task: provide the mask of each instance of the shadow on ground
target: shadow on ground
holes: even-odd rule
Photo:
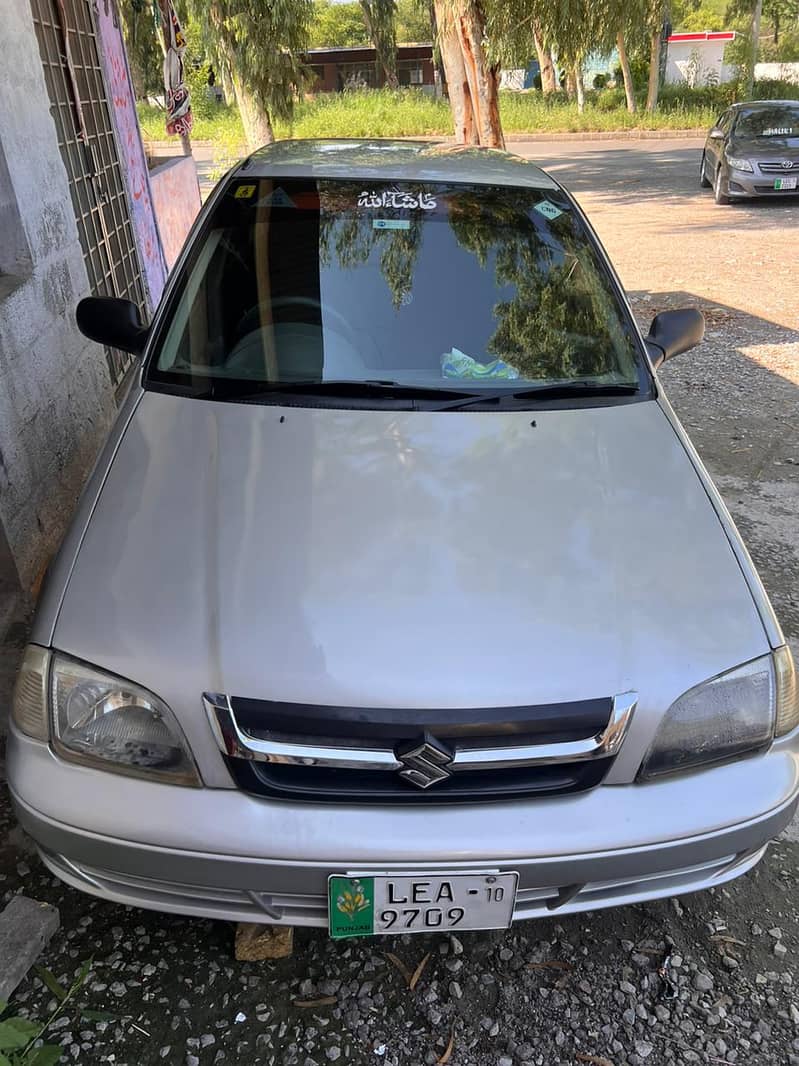
[[[658,293],[641,291],[630,293],[631,304],[645,331],[654,314],[668,307],[697,306],[705,313],[707,325],[706,339],[698,348],[666,364],[659,372],[665,391],[718,486],[743,535],[788,637],[799,639],[799,332],[725,305],[702,299],[689,292]]]

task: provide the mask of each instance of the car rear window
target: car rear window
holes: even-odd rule
[[[226,397],[272,384],[381,381],[437,388],[462,383],[593,381],[604,383],[638,383],[639,364],[633,327],[581,217],[562,193],[554,190],[460,185],[252,178],[234,182],[217,203],[183,270],[165,329],[147,368],[146,381],[200,389],[212,381],[214,396]]]

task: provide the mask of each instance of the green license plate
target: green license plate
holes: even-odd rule
[[[777,178],[774,181],[774,189],[777,191],[788,191],[797,189],[797,179],[796,175],[791,177]]]
[[[356,876],[330,875],[328,882],[330,936],[335,939],[376,935],[476,929],[506,929],[512,921],[518,877],[517,873],[471,872],[453,874],[445,873]]]

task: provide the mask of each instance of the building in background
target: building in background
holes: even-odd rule
[[[672,33],[667,39],[668,49],[665,76],[666,82],[672,84],[685,84],[692,88],[732,81],[736,76],[736,68],[724,62],[725,47],[735,39],[735,32]]]
[[[351,89],[380,87],[384,84],[383,71],[378,69],[375,47],[322,48],[309,50],[303,57],[311,69],[315,79],[309,87],[308,92],[333,92]],[[432,43],[400,44],[397,48],[397,71],[400,87],[417,87],[432,93],[435,89],[435,81]]]

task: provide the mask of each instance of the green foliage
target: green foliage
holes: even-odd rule
[[[345,3],[334,3],[330,0],[315,0],[313,10],[313,18],[310,28],[310,44],[311,48],[324,47],[349,47],[369,44],[369,38],[360,3],[355,0]]]
[[[164,93],[162,52],[158,39],[159,30],[150,0],[118,0],[118,6],[128,59],[136,97],[142,98],[149,94],[155,95]]]
[[[370,40],[375,49],[378,68],[383,70],[389,86],[396,86],[396,0],[359,0]]]
[[[297,89],[304,82],[305,72],[299,55],[308,48],[308,33],[313,15],[313,0],[190,0],[186,1],[191,18],[200,27],[207,54],[218,69],[225,68],[233,73],[248,90],[261,109],[272,117],[286,117],[291,113]]]
[[[658,113],[640,112],[632,114],[626,111],[624,93],[621,87],[586,92],[586,108],[582,115],[562,91],[545,96],[537,91],[520,93],[504,92],[499,95],[502,124],[510,140],[515,132],[540,132],[617,131],[639,129],[709,129],[722,109],[741,97],[741,90],[733,83],[692,88],[674,85],[663,87]],[[312,101],[299,101],[291,119],[278,121],[275,132],[278,137],[395,137],[452,134],[452,120],[448,104],[416,89],[381,90],[320,94]],[[243,154],[244,132],[235,107],[218,107],[212,119],[197,119],[193,133],[195,141],[211,141],[218,147],[218,178]],[[137,109],[144,138],[159,140],[164,138],[163,111],[141,104]],[[757,98],[774,99],[797,96],[797,87],[782,81],[759,82],[755,86]],[[639,91],[638,104],[644,103],[645,91]]]
[[[397,40],[402,43],[413,42],[432,42],[434,37],[432,24],[431,11],[432,5],[431,0],[397,0],[396,17],[396,32]]]
[[[83,964],[77,976],[69,988],[65,989],[50,971],[43,967],[37,967],[37,973],[57,1001],[57,1006],[48,1019],[43,1023],[9,1013],[8,1003],[0,1001],[0,1066],[56,1066],[62,1056],[62,1049],[59,1045],[47,1044],[34,1047],[59,1015],[63,1013],[74,996],[85,983],[91,968],[91,959]]]

